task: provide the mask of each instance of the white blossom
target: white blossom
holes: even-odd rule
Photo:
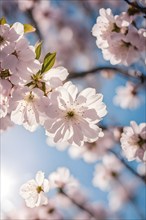
[[[105,155],[103,158],[103,163],[101,164],[97,164],[95,167],[94,177],[93,180],[93,184],[95,187],[99,187],[101,190],[106,191],[104,190],[109,190],[113,185],[117,184],[117,180],[119,173],[120,172],[122,168],[122,164],[121,163],[114,155],[110,154],[109,155]]]
[[[9,128],[13,126],[15,124],[11,121],[10,116],[10,114],[7,114],[5,117],[1,118],[0,119],[0,132],[4,132],[5,131]]]
[[[137,159],[141,161],[146,162],[146,123],[141,123],[138,125],[135,121],[131,121],[130,125],[132,126],[128,127],[124,127],[124,129],[120,140],[121,142],[121,146],[125,156],[130,161]]]
[[[0,118],[5,117],[7,115],[9,106],[9,101],[11,94],[12,85],[11,84],[8,80],[0,80]]]
[[[110,61],[112,65],[119,64],[123,64],[127,66],[130,65],[138,60],[142,54],[142,53],[145,49],[144,45],[145,45],[146,41],[142,33],[141,34],[141,30],[137,30],[133,25],[131,25],[133,18],[133,17],[124,12],[122,14],[114,16],[112,13],[111,9],[105,9],[103,8],[98,11],[100,15],[97,19],[96,23],[93,27],[92,32],[93,36],[97,37],[96,43],[98,47],[102,49],[103,56],[105,60],[109,60]]]
[[[21,186],[20,190],[20,194],[25,200],[27,206],[31,208],[33,208],[42,205],[46,205],[48,202],[48,200],[46,196],[44,195],[49,191],[50,185],[49,187],[49,182],[48,180],[44,178],[44,173],[42,171],[38,171],[36,175],[35,179],[30,180],[26,183]]]
[[[55,91],[51,93],[50,99],[52,104],[48,111],[48,116],[51,118],[46,121],[44,125],[46,129],[48,134],[53,137],[53,142],[67,142],[72,145],[83,146],[84,142],[93,142],[98,139],[99,136],[103,136],[101,129],[95,124],[100,121],[103,116],[107,113],[105,104],[102,101],[103,97],[102,94],[96,94],[95,89],[89,88],[84,90],[77,95],[78,91],[77,87],[70,82],[68,82],[63,85],[65,86],[60,87]]]
[[[17,22],[15,23],[11,26],[11,27],[7,24],[0,25],[0,54],[4,47],[7,47],[5,46],[10,45],[14,42],[18,40],[21,35],[23,35],[24,31],[23,25],[21,23]],[[2,56],[0,56],[0,59],[2,59]],[[1,54],[4,55],[4,53]]]
[[[49,105],[49,99],[43,95],[43,93],[40,89],[36,88],[35,88],[32,90],[26,87],[23,88],[19,87],[21,88],[18,87],[13,93],[12,95],[11,104],[10,104],[12,112],[11,115],[11,120],[15,123],[19,125],[22,125],[22,123],[24,127],[30,131],[34,131],[40,124],[42,124],[46,116],[45,114],[46,110]]]
[[[67,69],[63,68],[65,67],[60,66],[59,67],[53,68],[52,67],[49,71],[45,72],[45,73],[42,77],[42,81],[45,82],[46,88],[46,93],[50,92],[51,91],[58,87],[63,85],[63,82],[67,77],[69,73],[68,73]]]
[[[129,82],[128,83],[127,81],[126,86],[120,86],[116,89],[116,93],[117,93],[113,100],[113,101],[115,105],[119,105],[121,108],[126,109],[133,109],[137,108],[140,104],[140,99],[137,94],[137,90],[136,92],[135,87],[133,83]]]
[[[26,83],[29,78],[30,80],[31,75],[35,73],[37,73],[41,66],[38,60],[35,59],[35,49],[34,47],[29,45],[27,40],[24,38],[20,38],[18,41],[11,43],[12,44],[7,46],[2,50],[4,51],[6,55],[2,61],[1,64],[2,69],[9,69],[9,70],[11,74],[10,78],[12,83],[16,85],[21,82],[22,83]]]

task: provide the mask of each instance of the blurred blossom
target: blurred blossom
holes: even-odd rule
[[[0,132],[4,132],[5,131],[9,128],[13,126],[14,126],[14,124],[11,120],[10,118],[10,114],[7,114],[5,117],[1,118],[0,119]]]
[[[136,189],[136,185],[137,184],[131,182],[121,185],[117,186],[109,192],[109,197],[108,195],[109,202],[109,206],[112,211],[117,211],[123,207],[127,203],[132,200],[134,201],[134,193]]]
[[[108,219],[109,215],[107,212],[107,211],[104,207],[104,206],[98,203],[89,203],[91,204],[86,204],[85,207],[87,207],[87,210],[91,210],[89,211],[94,214],[92,216],[87,212],[83,211],[76,216],[75,219],[76,220],[81,220],[85,219],[92,220],[100,220],[100,219],[104,220]]]
[[[68,148],[69,144],[67,142],[57,143],[56,143],[49,137],[48,136],[46,141],[47,143],[50,147],[56,147],[58,150],[63,151]]]
[[[67,168],[63,167],[59,167],[56,172],[52,172],[49,176],[49,178],[48,176],[51,186],[51,188],[58,188],[62,189],[70,187],[77,187],[79,183],[78,182],[70,173],[70,172]]]
[[[94,177],[92,182],[95,187],[99,187],[102,191],[110,190],[112,186],[117,184],[117,179],[119,178],[119,174],[122,169],[122,165],[120,161],[114,155],[110,154],[109,155],[105,155],[103,158],[103,162],[102,164],[98,164],[95,166]]]
[[[133,109],[137,108],[140,104],[140,99],[133,83],[129,82],[128,83],[127,81],[126,86],[119,86],[116,90],[117,95],[114,97],[113,101],[115,105],[119,105],[121,108],[126,109]]]
[[[39,0],[16,0],[18,3],[18,7],[19,5],[20,10],[25,11],[34,7],[37,2],[39,2]]]
[[[102,70],[101,72],[101,76],[105,77],[103,78],[112,79],[113,78],[115,74],[114,73],[112,70]]]
[[[76,158],[83,158],[84,161],[90,163],[94,162],[102,158],[107,152],[112,146],[113,148],[114,142],[114,138],[112,132],[108,131],[104,131],[104,136],[99,138],[98,140],[92,143],[88,143],[88,142],[84,144],[84,146],[80,148],[73,146],[69,148],[69,153],[71,157]]]
[[[144,163],[140,163],[142,164],[138,164],[137,169],[138,173],[143,176],[146,176],[146,164]]]
[[[132,126],[128,127],[128,126],[124,128],[120,141],[121,141],[121,145],[122,149],[124,152],[124,154],[129,161],[135,160],[136,159],[139,161],[146,162],[146,123],[141,123],[138,125],[135,121],[131,121],[130,125]]]

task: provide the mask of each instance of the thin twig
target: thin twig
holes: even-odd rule
[[[109,149],[109,152],[113,153],[124,165],[130,172],[131,170],[131,174],[132,173],[140,179],[145,183],[146,183],[146,177],[144,176],[142,176],[138,173],[132,168],[130,168],[132,167],[128,165],[123,158],[120,157],[116,152],[111,149]]]
[[[146,7],[141,7],[135,2],[131,2],[128,0],[124,0],[127,4],[137,9],[141,12],[145,14],[146,14]]]
[[[127,78],[132,79],[140,80],[141,83],[144,83],[146,80],[146,76],[142,74],[140,75],[138,75],[135,71],[135,75],[131,75],[128,71],[128,70],[123,69],[119,67],[103,66],[99,67],[96,67],[86,71],[76,72],[71,72],[68,78],[70,79],[83,77],[89,74],[90,73],[95,73],[99,72],[103,70],[110,70],[114,72],[114,73],[118,73],[117,72],[121,75]]]
[[[42,35],[40,31],[37,23],[34,18],[32,14],[32,9],[28,9],[26,12],[26,14],[33,24],[36,29],[36,32],[35,32],[37,35],[40,41],[43,39]]]
[[[94,215],[94,213],[82,204],[78,203],[75,199],[69,196],[63,189],[59,189],[59,193],[60,193],[66,197],[75,205],[82,210],[86,212],[91,216],[95,218],[96,217],[98,217]]]
[[[139,216],[141,220],[144,220],[144,217],[142,211],[141,213],[141,209],[140,211],[134,199],[134,197],[132,197],[129,195],[128,198],[128,199],[130,203],[133,207],[135,211],[136,211]],[[120,179],[121,178],[117,178],[118,183],[119,183],[126,193],[129,194],[129,192],[128,191],[126,187],[122,182]]]

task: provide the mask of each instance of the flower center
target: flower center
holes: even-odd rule
[[[87,146],[88,150],[92,150],[96,148],[96,142],[91,142],[93,143],[87,143]]]
[[[115,24],[117,23],[114,23],[113,26],[112,32],[116,32],[119,33],[121,29]]]
[[[139,141],[137,142],[140,147],[144,146],[142,145],[146,143],[146,140],[145,140],[140,137],[139,136]]]
[[[43,191],[43,190],[41,186],[38,186],[36,189],[38,194]]]
[[[1,35],[0,38],[0,45],[4,40],[4,39]]]
[[[35,96],[32,94],[32,92],[30,92],[30,94],[25,97],[25,100],[28,102],[32,102]]]
[[[74,111],[70,110],[72,111],[68,111],[66,116],[69,118],[75,117],[73,116],[75,115]]]
[[[11,54],[14,55],[18,58],[18,54],[17,54],[16,50]]]

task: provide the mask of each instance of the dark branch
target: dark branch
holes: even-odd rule
[[[97,218],[97,216],[95,216],[95,214],[89,209],[87,208],[89,207],[86,207],[82,204],[79,203],[74,199],[67,194],[63,189],[59,189],[59,193],[60,193],[66,197],[75,205],[82,210],[86,212],[91,216],[94,218]]]
[[[135,71],[135,75],[130,74],[128,71],[128,70],[123,69],[119,67],[103,66],[99,67],[96,67],[92,69],[86,71],[78,72],[71,72],[68,78],[70,79],[83,77],[90,73],[95,73],[99,72],[103,70],[110,70],[114,72],[114,73],[118,73],[117,72],[121,75],[127,78],[132,79],[140,80],[141,83],[144,83],[146,80],[146,76],[145,76],[142,74],[140,74]]]
[[[26,12],[26,16],[27,15],[29,19],[32,23],[36,29],[36,32],[35,32],[37,35],[40,41],[43,39],[42,35],[40,31],[37,23],[33,17],[32,13],[32,9],[28,9]]]
[[[142,176],[138,173],[126,163],[124,159],[119,156],[116,152],[110,149],[109,152],[113,153],[124,165],[124,166],[136,176],[140,179],[145,183],[146,183],[146,176]]]
[[[124,0],[127,4],[137,9],[138,11],[143,13],[146,14],[146,8],[145,7],[141,7],[136,3],[138,2],[131,2],[128,0]]]

